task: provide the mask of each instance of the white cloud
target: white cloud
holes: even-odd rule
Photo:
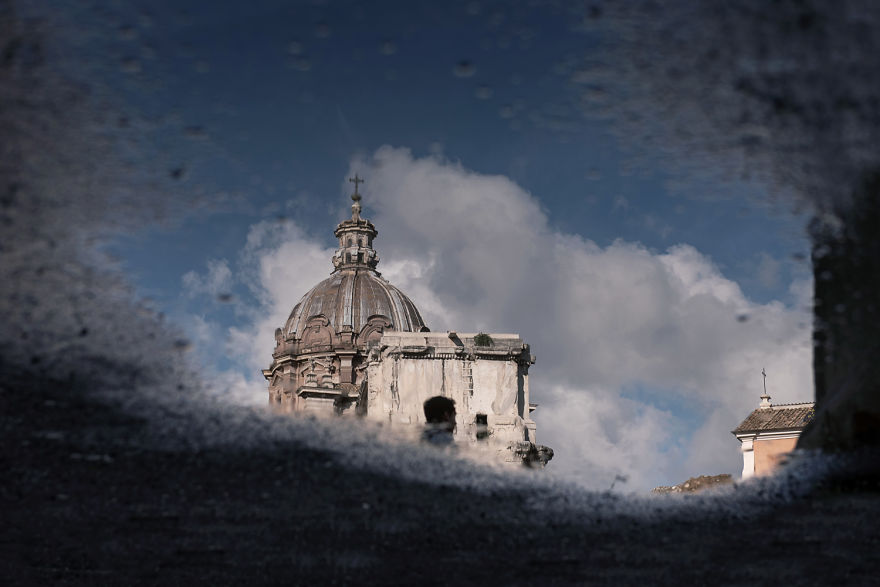
[[[638,244],[618,241],[604,248],[581,236],[553,231],[538,201],[506,177],[481,175],[437,156],[415,159],[408,150],[382,147],[372,157],[353,159],[350,171],[366,177],[365,212],[381,232],[376,244],[382,258],[379,270],[414,300],[431,328],[519,332],[539,357],[530,374],[540,441],[557,450],[552,470],[598,488],[607,488],[617,473],[630,475],[629,490],[682,481],[685,476],[723,472],[738,473],[741,468],[737,442],[729,433],[757,404],[763,366],[769,372],[768,384],[775,403],[812,399],[808,316],[802,308],[791,309],[780,302],[759,305],[747,299],[737,284],[725,278],[711,260],[689,245],[678,245],[659,255]],[[253,327],[231,331],[231,348],[246,349],[242,362],[256,373],[270,361],[274,329],[282,324],[303,292],[329,275],[331,254],[293,224],[262,223],[252,227],[244,256],[261,307],[253,309]],[[249,383],[258,394],[266,385],[256,377]],[[627,391],[639,387],[637,396]]]
[[[368,178],[365,203],[376,211],[372,216],[381,233],[377,244],[384,259],[419,269],[402,276],[386,270],[386,275],[423,307],[422,292],[429,292],[429,326],[435,329],[482,329],[521,333],[539,357],[531,378],[536,401],[542,404],[537,413],[539,438],[559,450],[555,467],[579,474],[605,458],[635,465],[629,451],[638,444],[636,432],[620,433],[610,442],[609,429],[667,430],[665,413],[651,409],[651,402],[662,406],[670,396],[690,410],[671,416],[674,433],[694,440],[681,448],[680,456],[701,469],[664,460],[668,474],[738,471],[738,443],[728,432],[758,404],[761,367],[768,369],[774,402],[812,399],[809,318],[802,308],[790,309],[780,302],[759,305],[747,299],[737,284],[724,277],[712,261],[689,245],[678,245],[659,255],[636,243],[616,242],[604,249],[582,236],[553,232],[537,200],[505,177],[479,175],[438,157],[414,159],[407,150],[382,147],[371,158],[352,161],[351,170]],[[589,430],[576,413],[575,405],[607,408],[615,424]],[[641,410],[627,411],[634,403],[619,401],[623,389],[633,383],[668,392],[642,399]],[[644,443],[646,462],[655,462],[664,442]],[[602,456],[585,448],[602,446]],[[671,435],[665,444],[680,444]],[[683,479],[660,479],[671,484]]]
[[[332,268],[331,261],[333,250],[322,247],[293,222],[261,222],[250,228],[241,262],[243,269],[244,281],[248,284],[259,303],[248,311],[251,326],[244,328],[229,328],[229,350],[239,355],[239,363],[255,374],[269,366],[275,342],[274,331],[283,325],[294,306],[309,289],[328,276]],[[265,381],[259,376],[251,384],[258,395],[265,392]]]
[[[235,282],[244,284],[256,300],[256,304],[249,305],[242,301],[236,303],[235,310],[248,326],[242,327],[223,327],[219,321],[208,319],[201,314],[192,314],[183,318],[182,323],[196,344],[196,356],[205,364],[217,363],[218,351],[234,365],[205,370],[209,385],[217,395],[239,404],[259,405],[266,402],[266,383],[260,371],[269,366],[274,345],[274,331],[284,323],[294,305],[309,289],[328,276],[331,268],[332,249],[325,249],[294,223],[282,220],[261,222],[251,226],[234,275],[227,260],[209,260],[205,274],[189,271],[183,278],[184,291],[191,297],[206,294],[214,296],[229,292]]]
[[[665,478],[674,470],[680,478],[681,462],[685,456],[674,435],[675,417],[670,413],[636,401],[615,396],[607,390],[555,387],[544,389],[540,410],[545,411],[539,425],[539,433],[546,437],[546,430],[554,430],[553,445],[558,457],[547,470],[550,474],[576,478],[594,489],[608,489],[619,474],[627,479],[626,485],[617,481],[616,486],[624,490],[651,487],[654,480]],[[564,467],[557,467],[564,458]],[[553,409],[562,405],[565,409]]]
[[[191,270],[182,276],[183,291],[190,297],[195,297],[201,295],[208,295],[214,297],[221,295],[228,295],[233,286],[233,275],[226,260],[208,260],[206,272],[202,274]]]
[[[800,278],[793,281],[789,286],[789,292],[793,300],[794,307],[803,309],[812,313],[813,301],[813,291],[814,285],[812,276],[805,278]]]
[[[759,256],[759,261],[757,269],[757,274],[759,282],[766,288],[774,288],[778,287],[780,280],[780,270],[781,266],[780,262],[766,252],[762,252]]]

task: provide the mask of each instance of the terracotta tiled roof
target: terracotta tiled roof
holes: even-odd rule
[[[806,403],[775,405],[769,408],[760,408],[753,411],[737,428],[731,431],[735,434],[753,432],[792,430],[799,430],[804,428],[807,422],[806,418],[813,408],[814,403]]]

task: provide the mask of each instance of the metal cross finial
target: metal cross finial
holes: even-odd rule
[[[766,379],[767,375],[765,370],[766,369],[762,368],[762,373],[764,380],[764,392],[761,398],[760,409],[767,409],[772,408],[772,404],[770,402],[770,397],[767,392],[766,385]]]
[[[358,192],[358,183],[364,183],[364,180],[358,177],[357,173],[353,178],[349,178],[349,181],[355,184],[355,190],[353,196],[352,194],[352,199],[356,201],[360,199],[360,195]]]

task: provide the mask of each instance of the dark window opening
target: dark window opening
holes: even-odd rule
[[[475,420],[476,430],[476,436],[477,440],[483,440],[487,439],[489,435],[487,415],[485,414],[476,414]]]

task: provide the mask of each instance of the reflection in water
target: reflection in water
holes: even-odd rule
[[[88,91],[56,74],[36,23],[22,21],[8,4],[0,8],[0,38],[5,40],[0,65],[0,122],[5,149],[0,168],[2,303],[3,441],[7,481],[2,497],[11,539],[1,547],[8,575],[24,583],[91,582],[99,578],[261,581],[415,582],[433,571],[438,560],[456,581],[523,580],[633,582],[649,575],[656,583],[717,580],[720,568],[731,582],[761,581],[774,574],[827,583],[843,572],[864,583],[878,571],[872,549],[874,493],[816,494],[814,480],[830,463],[821,459],[797,461],[780,476],[738,488],[724,497],[659,501],[583,491],[543,476],[517,475],[473,467],[419,445],[401,448],[368,427],[331,428],[307,419],[294,421],[224,404],[206,392],[177,332],[146,306],[133,301],[126,283],[94,248],[96,240],[162,216],[175,207],[174,173],[149,174],[153,162],[127,141],[124,118],[111,107],[97,112]],[[823,419],[822,399],[841,398],[824,422],[850,422],[840,439],[855,444],[872,442],[870,388],[877,375],[858,354],[842,352],[879,339],[861,334],[872,327],[876,286],[876,236],[859,221],[876,216],[876,191],[871,180],[850,179],[842,200],[856,204],[832,208],[844,224],[839,231],[822,224],[815,239],[829,251],[814,256],[817,264],[836,278],[817,288],[824,345],[833,340],[830,365],[852,365],[853,378],[824,388],[816,420]],[[730,547],[730,536],[747,535],[755,552],[775,552],[757,568],[742,564],[743,555]],[[792,34],[837,23],[837,14],[815,10],[796,19]],[[806,115],[788,100],[768,98],[782,120],[800,120]],[[871,93],[873,80],[864,75],[852,101],[839,101],[841,111]],[[317,25],[316,38],[336,39],[336,27]],[[843,547],[820,537],[849,535]],[[862,136],[843,124],[842,137]],[[757,63],[780,68],[786,61]]]

